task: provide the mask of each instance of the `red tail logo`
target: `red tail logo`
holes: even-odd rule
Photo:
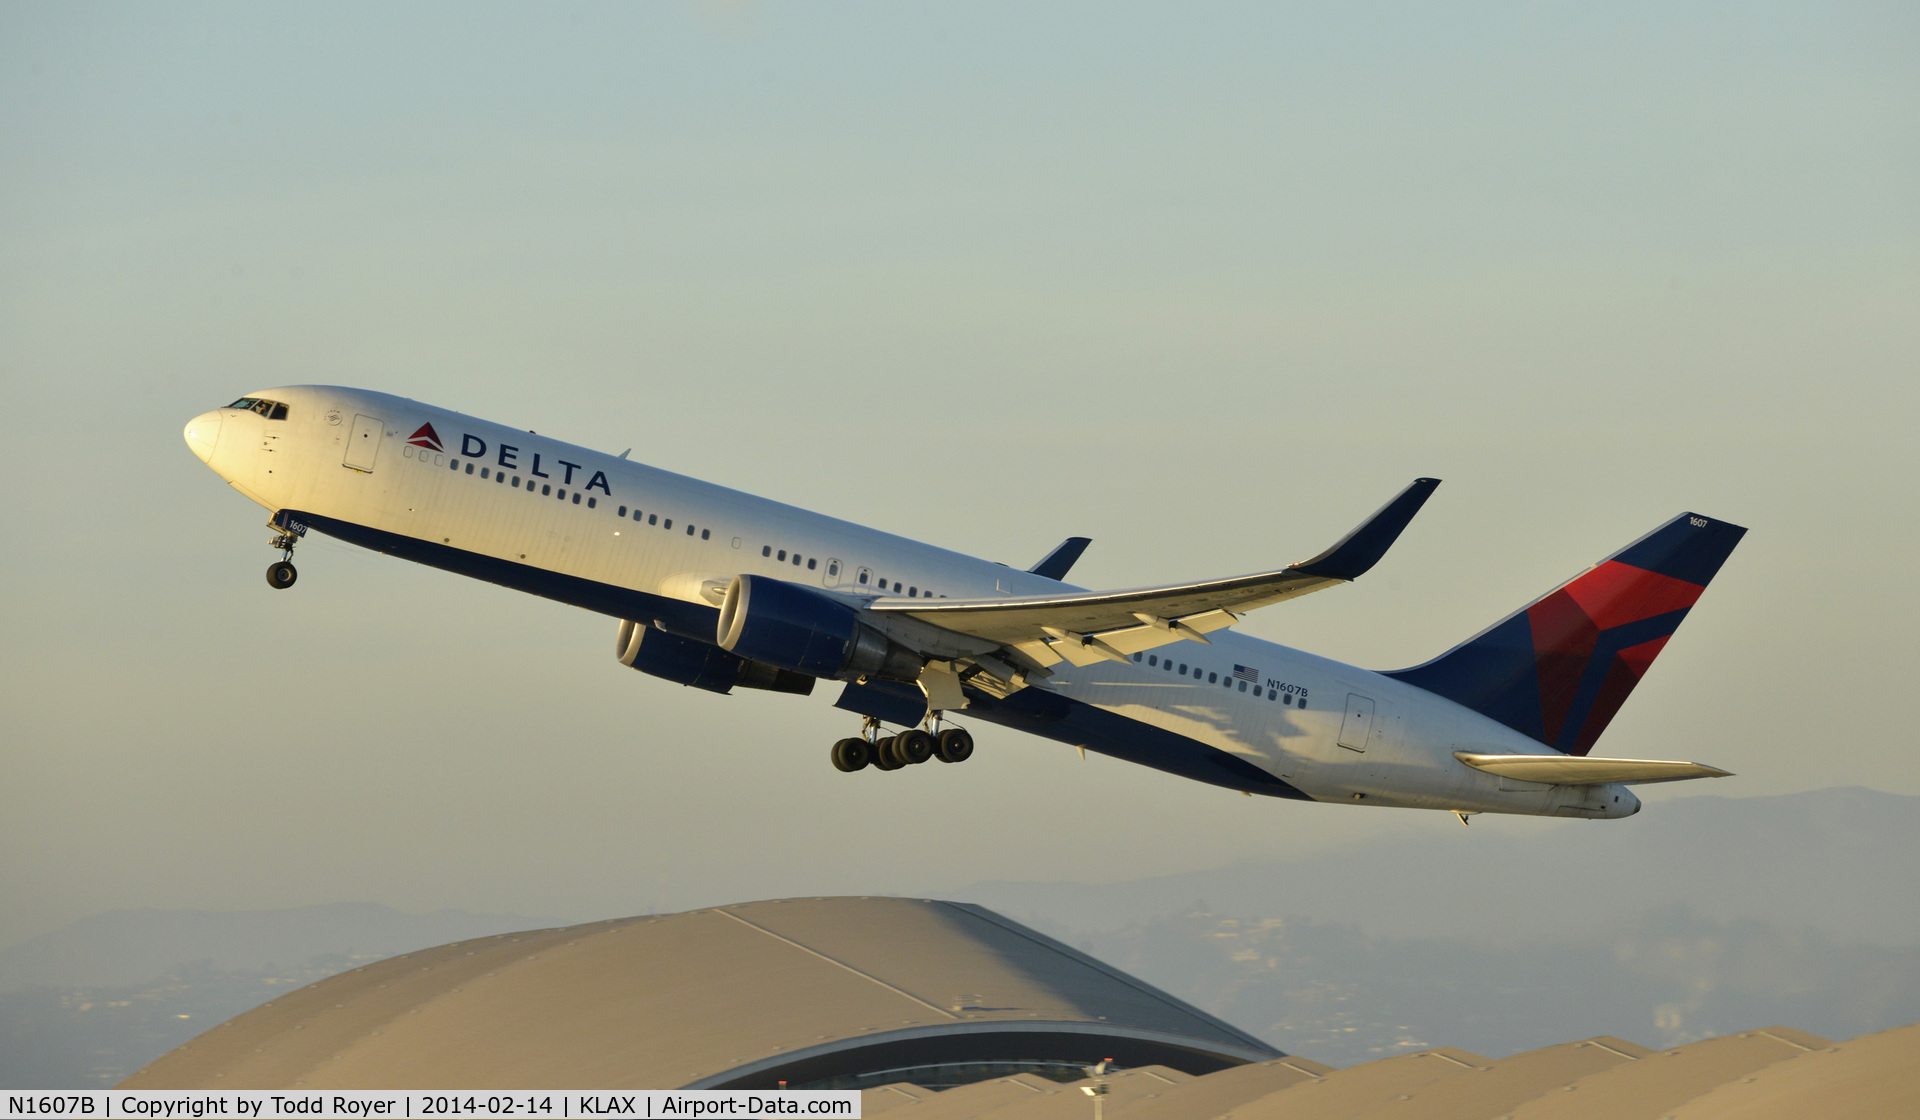
[[[444,448],[440,438],[431,423],[424,423],[405,441],[412,445],[430,449],[437,452],[443,452]]]

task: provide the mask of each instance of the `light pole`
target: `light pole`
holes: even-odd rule
[[[1094,1105],[1094,1120],[1103,1120],[1103,1097],[1109,1093],[1109,1086],[1104,1076],[1111,1059],[1104,1059],[1096,1066],[1082,1067],[1094,1084],[1081,1086],[1081,1091],[1091,1097]]]

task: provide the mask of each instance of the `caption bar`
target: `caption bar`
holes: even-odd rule
[[[861,1116],[861,1094],[853,1090],[509,1091],[491,1091],[110,1090],[53,1092],[6,1092],[0,1101],[8,1118],[84,1118],[88,1120],[225,1120],[311,1120],[315,1118],[350,1118],[354,1120],[410,1120],[420,1118],[520,1117],[547,1120],[611,1117],[650,1120],[707,1120],[711,1118],[787,1117],[856,1120]]]

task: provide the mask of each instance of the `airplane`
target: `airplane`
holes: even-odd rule
[[[1358,579],[1382,558],[1440,483],[1420,477],[1331,547],[1297,564],[1229,578],[1093,592],[1063,582],[1089,542],[1073,536],[1024,571],[680,475],[630,460],[381,392],[312,385],[263,390],[192,419],[183,432],[192,452],[243,495],[271,512],[272,588],[294,585],[293,549],[309,531],[615,618],[618,661],[642,673],[720,694],[739,687],[808,696],[820,680],[844,685],[834,706],[861,718],[860,732],[833,743],[829,759],[842,772],[966,761],[975,745],[961,718],[995,724],[1254,796],[1456,812],[1614,819],[1640,810],[1629,785],[1729,775],[1699,762],[1592,756],[1595,742],[1744,534],[1744,527],[1685,512],[1455,648],[1412,668],[1373,672],[1232,631],[1247,612]]]

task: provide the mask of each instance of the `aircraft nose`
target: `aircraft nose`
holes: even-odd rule
[[[196,417],[186,425],[183,435],[190,449],[205,463],[209,463],[216,447],[222,426],[222,414],[217,410]]]

